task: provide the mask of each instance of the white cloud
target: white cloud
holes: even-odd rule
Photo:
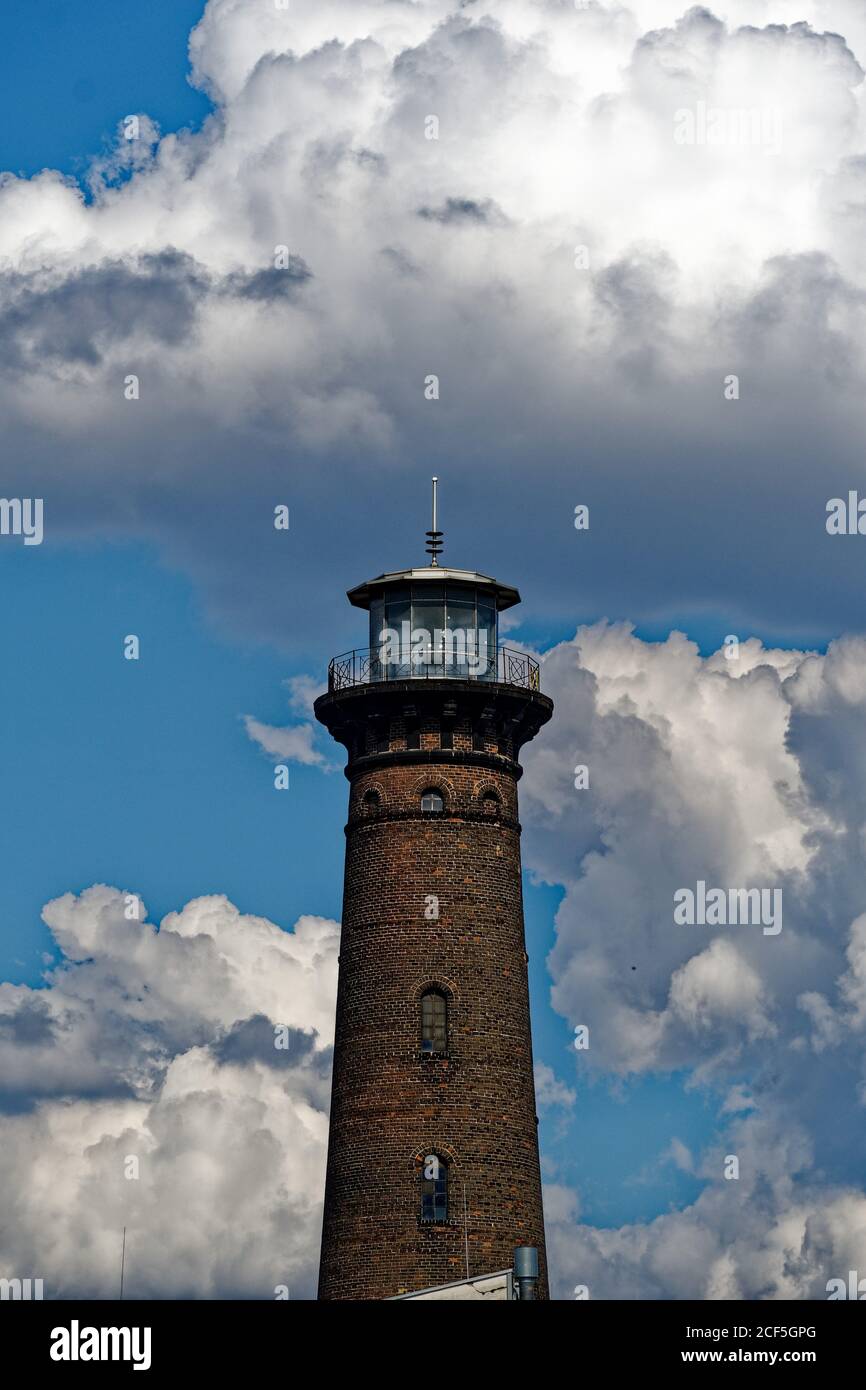
[[[322,692],[320,678],[315,675],[300,674],[288,678],[285,683],[290,693],[289,702],[291,708],[297,712],[309,715],[313,714],[313,705],[315,700]]]
[[[761,662],[755,646],[743,650],[742,662],[701,658],[695,646],[676,632],[660,645],[642,642],[624,625],[580,628],[575,640],[559,646],[545,656],[543,683],[557,705],[554,721],[525,752],[526,773],[520,786],[529,864],[539,875],[568,889],[557,918],[558,940],[551,957],[554,1005],[574,1023],[589,1023],[593,1042],[588,1062],[627,1072],[713,1059],[773,1035],[778,1009],[793,1006],[795,980],[813,989],[817,978],[835,979],[850,918],[836,925],[836,937],[816,933],[807,909],[809,876],[817,872],[819,836],[833,837],[837,811],[811,790],[794,747],[799,726],[791,711],[800,670],[818,661],[832,683],[838,661],[847,662],[846,645],[834,646],[827,657],[769,652]],[[783,888],[783,930],[774,938],[758,926],[682,926],[674,923],[674,893],[699,882],[726,887]],[[590,787],[576,791],[572,769],[581,763],[589,768]]]
[[[556,1076],[552,1068],[543,1062],[535,1063],[534,1072],[536,1099],[539,1106],[546,1107],[562,1107],[567,1109],[574,1106],[576,1099],[576,1091],[569,1087]]]
[[[276,727],[265,724],[246,714],[244,721],[246,730],[250,738],[260,746],[262,750],[270,756],[297,762],[303,765],[322,766],[326,764],[326,760],[322,753],[312,745],[317,731],[311,723],[285,727]]]
[[[731,661],[720,652],[705,658],[679,633],[656,645],[639,640],[628,627],[597,624],[545,655],[542,686],[556,701],[555,718],[525,751],[521,795],[526,863],[538,875],[567,889],[557,915],[557,942],[549,958],[553,1003],[571,1025],[589,1024],[591,1047],[572,1060],[586,1079],[682,1069],[718,1103],[719,1141],[697,1156],[675,1139],[669,1156],[707,1185],[688,1208],[616,1230],[600,1230],[568,1220],[553,1224],[550,1255],[560,1297],[582,1282],[598,1297],[750,1298],[825,1298],[825,1281],[866,1264],[866,1198],[855,1160],[855,1117],[866,1096],[864,977],[866,930],[864,859],[866,711],[866,642],[848,637],[832,643],[826,653],[765,651],[753,640]],[[726,887],[779,886],[784,896],[783,930],[773,938],[756,926],[680,926],[673,919],[673,892],[701,880]],[[576,791],[571,770],[577,763],[589,766],[590,788]],[[739,1157],[739,1179],[724,1178],[724,1155]]]
[[[750,1037],[772,1036],[775,1030],[767,1018],[767,1008],[759,975],[746,962],[730,942],[717,938],[703,951],[693,956],[672,975],[669,1007],[691,1030],[710,1029],[721,1020],[738,1019],[747,1027]]]
[[[250,633],[290,640],[320,627],[326,600],[316,563],[323,554],[380,553],[382,535],[357,521],[406,519],[401,475],[446,454],[470,490],[460,504],[484,496],[492,536],[519,527],[524,495],[549,536],[538,579],[559,604],[566,519],[579,441],[581,480],[598,495],[595,525],[633,548],[647,522],[648,601],[675,604],[688,587],[700,603],[710,582],[740,611],[791,614],[747,563],[708,571],[701,537],[694,534],[696,488],[706,526],[726,526],[726,505],[694,458],[719,434],[741,554],[767,538],[765,475],[785,463],[786,500],[814,543],[801,549],[805,606],[826,563],[816,471],[862,470],[848,448],[864,362],[863,114],[866,25],[854,0],[804,0],[793,18],[783,0],[729,0],[726,19],[667,0],[608,7],[547,0],[499,0],[495,7],[447,0],[294,0],[288,9],[211,0],[190,42],[195,76],[219,105],[203,130],[117,146],[133,175],[85,203],[76,185],[52,172],[0,183],[0,254],[9,270],[0,293],[1,402],[22,493],[37,458],[53,537],[83,528],[155,536],[175,560],[192,567],[217,610]],[[676,144],[675,112],[699,104],[780,111],[782,149]],[[586,574],[623,613],[622,567],[612,552]],[[282,548],[269,545],[268,518],[288,494],[300,523]],[[683,576],[657,573],[665,536],[676,537]],[[769,433],[745,399],[785,399]],[[727,371],[741,374],[744,400],[731,413],[720,394]],[[819,419],[823,448],[803,452],[804,423]],[[141,399],[131,406],[121,388],[127,371],[140,376]],[[429,372],[442,377],[440,405],[423,400]],[[121,466],[129,483],[122,502],[108,482]],[[628,493],[639,493],[644,505],[617,519]],[[286,554],[304,557],[286,588]],[[439,140],[424,138],[427,116],[439,118]],[[575,269],[575,247],[587,246],[589,266]],[[286,269],[274,267],[281,246],[291,253]],[[530,451],[532,492],[522,491]]]
[[[675,1136],[671,1141],[667,1155],[677,1168],[686,1173],[692,1173],[694,1169],[694,1163],[692,1155],[687,1146]]]
[[[591,1298],[636,1299],[826,1299],[828,1280],[866,1266],[866,1197],[860,1190],[808,1181],[809,1150],[799,1134],[781,1138],[776,1125],[745,1121],[732,1140],[741,1160],[740,1179],[715,1181],[690,1207],[618,1229],[591,1228],[561,1213],[562,1201],[548,1213],[548,1256],[556,1278],[556,1297],[570,1297],[576,1284],[588,1285]]]
[[[145,921],[126,920],[127,895],[100,885],[48,904],[44,916],[65,958],[38,991],[0,984],[0,1069],[5,1094],[18,1103],[0,1118],[6,1180],[0,1196],[0,1256],[5,1274],[44,1278],[46,1296],[116,1297],[122,1227],[127,1226],[126,1293],[131,1297],[273,1297],[277,1284],[288,1284],[292,1297],[314,1297],[326,1144],[330,1054],[339,931],[337,923],[304,916],[289,933],[262,919],[243,915],[223,897],[197,899],[164,919],[158,931]],[[275,1048],[275,1026],[287,1028],[288,1049]]]

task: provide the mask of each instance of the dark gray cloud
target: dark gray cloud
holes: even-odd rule
[[[133,263],[111,261],[66,274],[44,270],[30,276],[7,274],[0,285],[0,352],[8,367],[31,371],[39,364],[99,367],[112,347],[142,339],[175,347],[187,339],[194,323],[196,308],[207,290],[208,276],[187,253],[169,249],[142,255]]]
[[[54,1027],[50,1012],[46,1005],[36,997],[26,998],[16,1011],[0,1013],[0,1035],[11,1040],[14,1044],[26,1047],[52,1043],[56,1040]]]
[[[270,302],[291,297],[299,287],[312,278],[310,271],[302,257],[291,255],[287,267],[262,270],[251,273],[234,273],[226,278],[221,288],[226,292],[244,299],[263,302]]]
[[[276,1045],[278,1036],[275,1030],[278,1026],[262,1015],[237,1022],[210,1050],[221,1063],[244,1063],[256,1060],[271,1067],[284,1069],[321,1056],[321,1052],[316,1053],[316,1037],[292,1027],[279,1034],[280,1047]]]
[[[418,209],[418,216],[424,220],[436,222],[445,225],[458,225],[462,223],[472,223],[490,226],[494,225],[503,226],[507,221],[498,205],[491,199],[476,200],[466,198],[448,197],[443,205],[436,208],[424,206]]]

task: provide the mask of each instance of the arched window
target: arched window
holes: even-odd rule
[[[433,989],[425,992],[421,999],[421,1051],[425,1053],[446,1053],[448,1046],[448,1022],[447,999],[441,991]]]
[[[425,1223],[442,1223],[448,1221],[448,1165],[440,1156],[431,1153],[423,1156],[421,1172],[421,1221]]]
[[[423,792],[421,799],[421,808],[422,812],[442,813],[444,809],[444,801],[440,792],[434,788],[429,788]]]
[[[380,807],[380,796],[378,790],[371,788],[365,792],[363,799],[363,807],[366,812],[374,812]]]
[[[500,805],[499,797],[495,791],[489,790],[483,794],[482,803],[482,809],[484,814],[494,816],[499,813]]]

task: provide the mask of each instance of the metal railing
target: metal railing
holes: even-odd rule
[[[380,648],[353,650],[334,657],[329,664],[329,693],[359,685],[410,679],[415,680],[447,679],[497,682],[536,691],[540,689],[538,661],[526,654],[507,647],[499,647],[491,656],[480,658],[428,648],[412,653],[406,661],[396,661],[389,655],[384,657]]]

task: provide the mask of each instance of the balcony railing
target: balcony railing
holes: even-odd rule
[[[493,654],[482,658],[464,654],[452,654],[428,648],[410,654],[406,661],[395,661],[390,656],[384,657],[380,648],[353,650],[333,658],[329,665],[329,693],[350,687],[391,681],[447,679],[497,682],[536,691],[540,690],[538,661],[514,649],[499,647]]]

